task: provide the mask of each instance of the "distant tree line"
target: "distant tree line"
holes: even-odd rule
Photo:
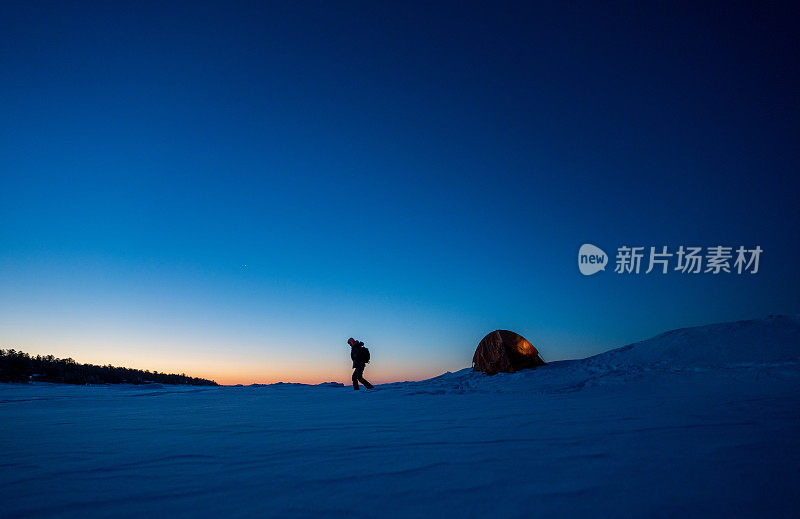
[[[0,382],[27,382],[32,380],[47,382],[77,384],[114,384],[121,383],[140,384],[154,382],[164,384],[179,384],[205,386],[217,386],[215,381],[186,376],[185,374],[170,374],[119,367],[110,365],[102,366],[78,363],[71,358],[63,359],[56,358],[52,355],[32,357],[26,353],[12,349],[6,350],[0,349]]]

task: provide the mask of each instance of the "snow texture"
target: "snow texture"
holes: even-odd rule
[[[0,517],[485,517],[796,517],[800,468],[800,317],[779,317],[678,330],[583,360],[556,362],[539,369],[489,377],[466,369],[425,381],[387,384],[372,392],[335,384],[228,387],[118,386],[0,385],[0,487],[3,492]]]

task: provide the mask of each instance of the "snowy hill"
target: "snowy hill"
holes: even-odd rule
[[[764,319],[740,321],[673,330],[647,340],[594,356],[584,361],[587,366],[614,368],[662,368],[673,369],[760,366],[797,362],[800,358],[800,316],[771,316]]]
[[[447,373],[425,381],[390,384],[387,388],[424,393],[505,392],[558,392],[571,391],[589,386],[620,383],[643,376],[660,377],[668,372],[743,369],[762,369],[772,367],[798,367],[800,363],[800,316],[772,316],[762,319],[708,325],[669,331],[652,338],[615,349],[586,359],[553,362],[543,367],[511,374],[502,373],[489,377],[466,368],[453,373]]]
[[[4,489],[2,517],[265,517],[288,518],[355,516],[369,518],[416,517],[787,517],[796,515],[800,482],[800,319],[796,315],[676,330],[587,359],[552,363],[539,369],[490,377],[466,369],[424,381],[383,385],[374,393],[331,384],[315,386],[296,384],[237,387],[15,385],[0,383],[0,487]]]

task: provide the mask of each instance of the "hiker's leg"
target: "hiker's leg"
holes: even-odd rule
[[[360,371],[358,379],[367,389],[371,389],[374,387],[367,380],[363,378],[363,371]]]
[[[359,389],[358,382],[359,376],[358,370],[355,370],[352,376],[353,387],[355,391]]]

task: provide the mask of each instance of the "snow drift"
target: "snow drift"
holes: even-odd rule
[[[639,342],[589,358],[584,361],[587,366],[611,368],[658,369],[719,368],[729,367],[760,366],[797,362],[800,358],[800,316],[771,316],[765,319],[743,321],[672,330],[645,341]]]
[[[658,377],[661,372],[668,372],[749,369],[754,370],[776,367],[796,367],[800,361],[800,316],[771,316],[764,319],[740,321],[673,330],[649,339],[618,348],[586,359],[553,362],[541,367],[512,374],[500,373],[490,378],[468,368],[423,381],[389,385],[388,387],[411,389],[424,393],[463,392],[567,392],[595,385],[618,384],[645,376]]]

